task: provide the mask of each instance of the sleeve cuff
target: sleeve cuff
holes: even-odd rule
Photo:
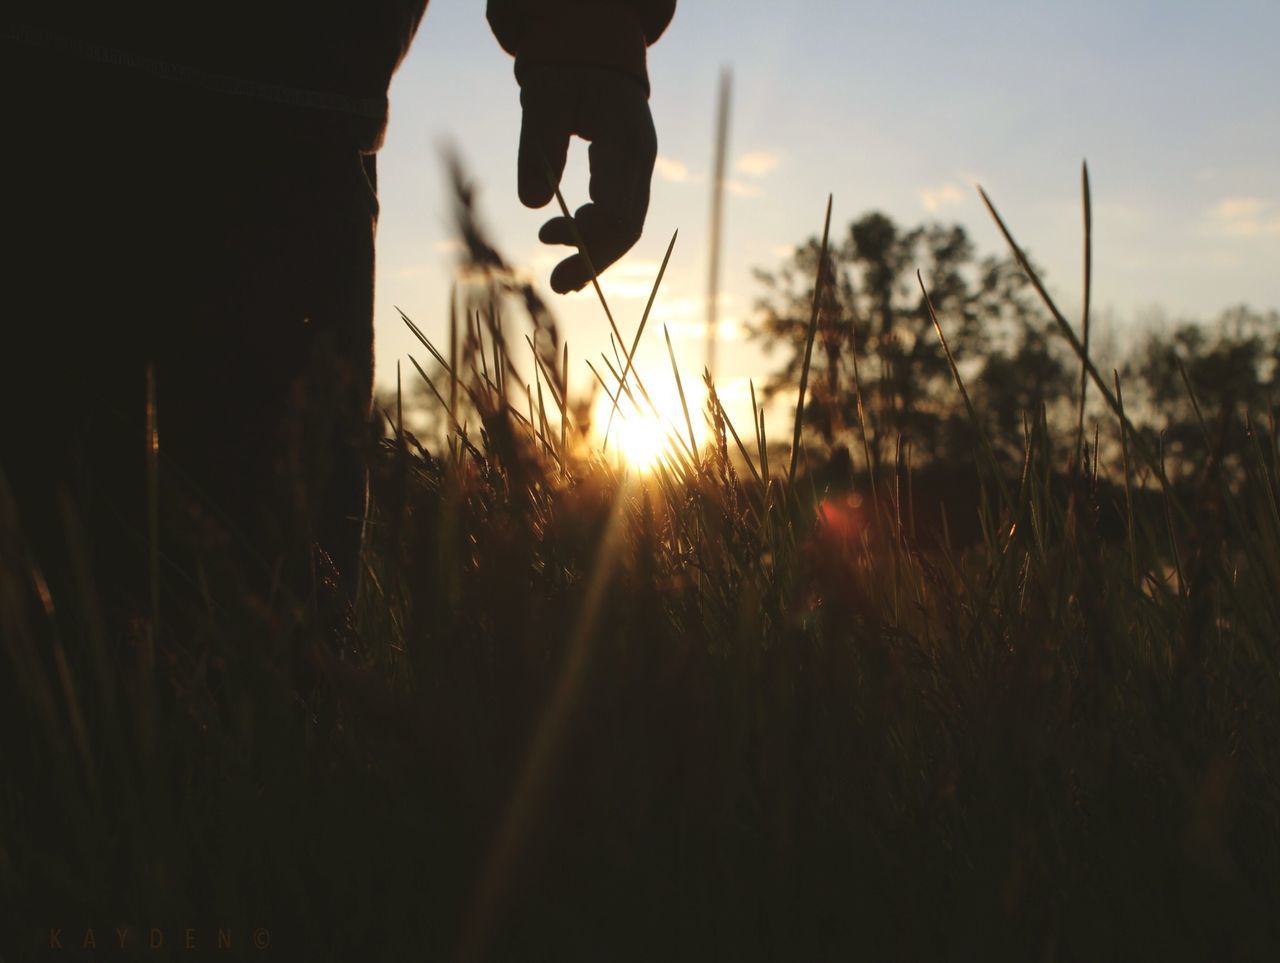
[[[522,84],[529,70],[542,66],[584,66],[616,70],[633,78],[648,95],[650,90],[646,64],[647,44],[644,29],[639,17],[624,3],[585,3],[568,6],[551,17],[538,21],[522,39],[516,56],[515,71],[517,80]]]

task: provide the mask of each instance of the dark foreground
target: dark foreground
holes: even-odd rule
[[[155,926],[174,954],[193,930],[196,959],[1224,959],[1273,959],[1280,950],[1280,681],[1280,529],[1273,451],[1260,447],[1239,478],[1153,495],[1133,489],[1128,517],[1124,471],[1051,470],[1046,439],[1033,433],[1027,471],[1001,487],[986,477],[988,503],[969,547],[949,547],[920,488],[914,536],[904,478],[860,479],[860,498],[800,478],[788,488],[781,467],[730,459],[731,434],[697,460],[685,451],[655,478],[625,482],[599,463],[557,462],[556,438],[527,445],[521,424],[490,412],[485,456],[455,440],[451,455],[427,457],[407,435],[383,441],[374,458],[375,513],[364,588],[348,624],[335,630],[258,597],[219,601],[199,639],[73,637],[13,587],[29,575],[11,551],[4,582],[0,829],[4,959],[117,958],[115,927],[129,926],[135,956]],[[98,950],[80,951],[92,926]]]

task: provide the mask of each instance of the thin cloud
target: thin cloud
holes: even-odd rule
[[[609,301],[634,301],[647,300],[652,292],[659,266],[656,261],[643,259],[625,261],[611,266],[598,279],[601,290]],[[588,285],[581,290],[567,295],[570,299],[596,300],[597,296],[592,286]],[[565,255],[558,254],[547,258],[557,260]]]
[[[1256,218],[1267,205],[1262,199],[1254,197],[1228,197],[1219,202],[1213,209],[1214,216],[1221,220],[1236,220],[1244,218]]]
[[[672,298],[660,297],[653,309],[652,320],[660,322],[697,320],[705,316],[707,299],[703,297],[676,297]],[[737,300],[731,292],[721,291],[717,299],[717,305],[720,310],[731,310]]]
[[[934,212],[944,207],[961,204],[965,200],[966,194],[960,187],[953,183],[947,183],[935,188],[927,188],[920,191],[920,197],[923,207],[930,212]]]
[[[706,321],[671,321],[663,323],[673,340],[685,340],[706,341],[708,326]],[[740,321],[735,318],[717,319],[716,327],[718,340],[724,342],[742,340],[745,335],[745,331]]]
[[[1274,206],[1262,198],[1246,196],[1233,196],[1224,198],[1211,208],[1208,215],[1210,226],[1218,233],[1236,237],[1280,236],[1280,215],[1274,211]]]
[[[741,197],[748,198],[762,197],[763,191],[758,185],[752,184],[733,178],[727,178],[724,183],[725,188],[730,194]]]
[[[740,156],[733,167],[737,172],[746,176],[756,178],[763,178],[769,174],[778,167],[781,161],[780,155],[774,151],[764,150],[757,150],[748,152]]]
[[[689,171],[687,166],[684,162],[671,158],[659,155],[655,162],[655,171],[659,176],[668,181],[678,183],[686,182],[689,177]]]

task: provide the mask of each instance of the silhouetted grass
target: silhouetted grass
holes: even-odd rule
[[[430,349],[443,436],[420,442],[396,415],[370,454],[373,498],[363,589],[342,632],[255,598],[225,599],[199,643],[160,632],[155,652],[69,625],[31,586],[11,505],[3,503],[3,791],[0,880],[12,959],[38,955],[52,925],[75,947],[88,925],[108,947],[114,925],[165,926],[170,947],[188,925],[210,946],[216,926],[232,927],[239,957],[324,960],[1273,959],[1280,948],[1275,906],[1280,889],[1280,514],[1275,427],[1252,434],[1243,483],[1226,484],[1207,465],[1198,487],[1177,490],[1125,416],[1119,381],[1107,382],[1077,341],[1082,369],[1114,411],[1100,430],[1122,441],[1120,462],[1103,465],[1080,426],[1067,464],[1045,420],[1029,412],[1022,475],[1007,479],[980,453],[961,481],[974,496],[947,500],[947,477],[915,477],[902,457],[891,478],[831,472],[826,452],[782,465],[757,412],[752,433],[736,430],[711,392],[704,448],[674,425],[667,458],[652,474],[625,473],[595,452],[565,388],[567,357],[543,308],[486,244],[457,303],[448,350]],[[642,409],[646,394],[624,353],[605,389]],[[536,316],[527,352],[511,334],[511,293]],[[253,927],[270,929],[270,951],[251,949]]]

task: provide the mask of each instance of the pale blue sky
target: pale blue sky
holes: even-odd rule
[[[877,207],[907,226],[935,218],[968,226],[982,252],[1002,249],[972,186],[980,180],[1069,307],[1077,306],[1080,265],[1079,163],[1089,159],[1095,203],[1095,304],[1122,325],[1157,304],[1173,315],[1208,317],[1232,303],[1280,307],[1280,73],[1276,63],[1280,5],[1273,0],[1207,2],[919,2],[871,3],[828,0],[682,0],[667,35],[651,50],[652,99],[661,157],[646,234],[634,252],[605,276],[616,316],[629,335],[672,230],[681,234],[655,317],[671,324],[688,382],[700,372],[713,115],[719,69],[730,64],[735,80],[731,146],[733,188],[727,202],[723,283],[725,328],[748,316],[758,292],[750,268],[776,265],[787,247],[818,231],[827,192],[835,194],[834,229]],[[377,297],[379,382],[394,384],[395,359],[414,347],[393,310],[398,305],[431,333],[442,333],[450,266],[448,208],[439,144],[454,142],[480,187],[481,208],[503,251],[538,277],[565,325],[579,386],[589,377],[582,360],[607,345],[607,326],[593,298],[551,296],[544,282],[555,259],[535,241],[545,213],[524,210],[514,195],[519,96],[508,59],[490,35],[478,0],[432,0],[415,45],[391,86],[391,126],[379,162],[381,205]],[[769,363],[740,340],[723,349],[725,381],[765,374]],[[585,201],[585,147],[576,147],[565,187],[571,206]],[[667,366],[657,327],[641,352],[646,365]]]

